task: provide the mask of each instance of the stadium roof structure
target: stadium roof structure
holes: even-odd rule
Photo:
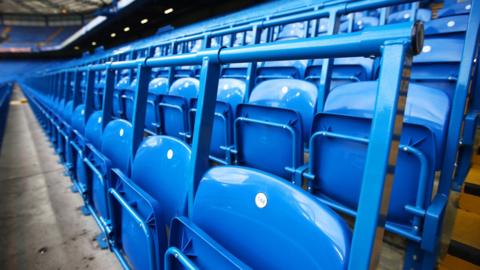
[[[47,14],[57,14],[80,13],[86,13],[94,11],[112,4],[112,0],[0,0],[0,13],[5,14],[28,14],[32,15]]]

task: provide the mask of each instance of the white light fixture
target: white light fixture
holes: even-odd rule
[[[98,44],[94,41],[92,41],[91,44],[92,46],[96,46]]]
[[[143,24],[144,24],[148,23],[148,19],[147,18],[143,18],[145,19],[142,19],[140,23]]]
[[[129,28],[128,26],[124,28],[123,31],[126,32],[130,31],[130,26]]]
[[[111,39],[112,38],[116,37],[116,32],[115,34],[114,32],[110,34]]]
[[[79,46],[74,46],[74,50],[79,50],[80,49]]]
[[[173,12],[175,10],[173,8],[169,8],[165,10],[164,9],[164,14],[168,14]]]

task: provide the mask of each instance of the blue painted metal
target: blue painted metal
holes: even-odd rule
[[[254,269],[315,269],[324,267],[328,269],[345,269],[348,262],[351,233],[346,224],[332,210],[320,203],[309,194],[277,177],[257,170],[240,167],[222,166],[209,170],[201,181],[197,192],[191,221],[179,217],[173,221],[170,243],[188,257],[193,264],[202,269],[244,269],[243,263]],[[206,240],[210,245],[200,243]],[[204,254],[212,254],[212,256],[201,256]],[[214,248],[218,244],[223,248]],[[268,249],[269,256],[264,255]]]
[[[117,256],[127,265],[136,269],[160,269],[163,264],[163,257],[157,254],[164,254],[167,247],[167,233],[169,229],[170,221],[174,216],[187,214],[187,203],[188,181],[187,168],[190,164],[191,152],[188,146],[179,140],[163,136],[151,136],[142,143],[138,150],[133,164],[131,181],[121,170],[114,169],[113,174],[110,201],[112,216],[112,238],[113,248]],[[152,159],[158,162],[152,163]]]
[[[107,78],[113,78],[114,70],[119,72],[123,69],[136,71],[140,82],[136,93],[133,117],[133,128],[128,126],[127,122],[120,120],[107,121],[105,113],[105,104],[113,100],[105,95],[102,115],[105,131],[102,140],[102,153],[96,153],[90,138],[82,138],[83,126],[76,123],[78,130],[73,131],[76,137],[72,144],[78,153],[88,155],[79,162],[85,161],[97,176],[93,181],[104,184],[99,191],[109,191],[108,197],[117,201],[132,220],[141,216],[134,214],[144,208],[132,209],[139,204],[132,204],[127,200],[121,200],[122,193],[109,188],[109,174],[129,176],[129,163],[135,162],[134,155],[143,138],[148,90],[150,68],[170,66],[170,71],[175,70],[175,66],[202,64],[200,79],[200,89],[196,117],[194,125],[192,159],[186,172],[189,186],[187,205],[190,211],[190,216],[196,224],[195,212],[191,209],[194,204],[194,193],[199,182],[209,166],[212,132],[216,108],[215,104],[221,65],[233,63],[299,59],[310,58],[345,57],[364,55],[381,55],[384,45],[383,59],[388,65],[393,74],[381,74],[380,92],[382,99],[377,102],[388,101],[384,115],[377,110],[371,135],[375,143],[372,148],[379,147],[382,151],[369,150],[365,177],[371,175],[376,180],[377,186],[363,188],[366,195],[369,190],[377,190],[367,199],[361,199],[354,239],[362,238],[363,242],[354,242],[350,263],[361,262],[360,266],[369,264],[369,247],[364,253],[362,244],[371,244],[375,239],[374,227],[376,223],[378,211],[371,211],[365,217],[365,204],[371,199],[377,203],[372,209],[380,209],[381,193],[385,173],[392,173],[392,167],[387,170],[386,159],[396,148],[390,147],[393,130],[395,126],[393,122],[401,79],[400,75],[403,67],[403,53],[405,49],[408,58],[412,52],[421,48],[420,39],[410,32],[410,26],[402,25],[392,25],[353,33],[300,40],[285,41],[272,44],[262,44],[232,48],[205,49],[195,53],[178,54],[167,56],[108,63],[96,64],[79,68],[79,72],[86,71],[85,92],[85,107],[79,102],[74,107],[77,113],[76,120],[88,125],[88,134],[96,132],[98,125],[90,130],[89,119],[81,114],[82,108],[88,116],[98,117],[91,105],[93,74],[109,69],[112,76],[107,75],[105,92],[113,91],[114,79]],[[396,1],[359,1],[335,6],[327,5],[304,13],[289,15],[250,25],[220,30],[230,36],[229,44],[233,45],[233,33],[241,28],[252,29],[255,25],[267,30],[273,39],[279,32],[280,26],[304,20],[325,17],[332,13],[340,15],[365,8],[373,8],[394,3]],[[134,134],[130,139],[111,145],[119,139],[120,129],[112,128],[113,132],[111,138],[105,135],[112,125],[123,126]],[[142,260],[133,262],[142,268],[153,266],[153,260],[150,252],[137,252],[142,254]],[[167,259],[176,254],[187,267],[192,267],[187,257],[181,255],[183,250],[171,249],[167,255]],[[219,44],[226,42],[222,37],[214,39],[216,34],[208,33],[202,35],[209,41],[204,43],[204,48],[208,47],[208,43],[216,39]],[[102,198],[94,198],[93,208],[109,208],[109,201],[100,206]],[[188,51],[188,37],[184,41],[177,39],[180,52]],[[397,86],[395,93],[384,93],[387,80]],[[429,209],[426,213],[433,223],[439,219],[434,210]],[[418,216],[425,212],[416,207],[408,207],[406,210]],[[426,241],[421,244],[428,248],[432,239],[420,239],[412,237],[415,241]],[[148,215],[136,220],[144,223],[144,227],[149,226]],[[131,58],[144,54],[139,51],[130,51]],[[70,66],[60,72],[75,72],[75,68]],[[97,217],[93,216],[108,225],[108,216],[104,221],[102,214]],[[114,248],[114,252],[120,257],[124,250]],[[232,257],[222,252],[221,256],[232,262]],[[124,259],[119,259],[124,267],[129,267],[129,263]],[[382,128],[388,126],[386,130],[378,128],[379,122],[386,123]],[[109,238],[113,247],[120,242],[115,242],[114,237]],[[311,198],[306,195],[308,199],[323,207],[316,199]],[[408,79],[408,64],[403,79]],[[53,84],[57,80],[54,76],[49,77]],[[399,53],[401,59],[393,60],[388,57],[395,58]],[[126,182],[125,177],[119,177],[121,183]],[[52,100],[57,103],[60,94]],[[415,150],[408,148],[409,153],[414,154]],[[128,155],[123,152],[125,144],[127,149]],[[383,166],[370,166],[373,162]],[[179,219],[182,224],[187,224],[185,220]],[[391,39],[396,41],[392,43],[385,43]],[[98,196],[107,196],[98,191]],[[82,143],[87,144],[88,148],[83,148]],[[73,65],[87,62],[82,60]],[[111,171],[109,167],[118,168]],[[173,72],[169,72],[172,80]],[[195,230],[195,234],[199,235],[199,231]],[[338,218],[332,213],[332,218]],[[244,239],[234,239],[239,242]],[[215,233],[207,232],[210,236]],[[136,247],[136,243],[129,247]],[[144,244],[137,244],[143,248]],[[148,250],[152,250],[152,243]],[[176,45],[171,49],[176,50]],[[204,231],[201,236],[206,236]]]
[[[410,83],[406,103],[404,118],[405,123],[417,124],[429,128],[435,137],[436,145],[436,152],[439,157],[443,156],[444,146],[446,139],[446,131],[445,127],[448,123],[450,112],[450,101],[448,95],[441,90],[421,85],[414,83]],[[332,91],[325,105],[324,112],[339,114],[371,118],[373,114],[378,81],[369,81],[349,84],[341,86]],[[437,158],[435,168],[431,169],[440,169],[441,163],[441,158]]]
[[[465,43],[469,46],[464,46],[457,83],[452,101],[452,110],[449,121],[447,135],[447,140],[439,185],[439,192],[446,195],[448,197],[454,175],[456,165],[457,153],[461,136],[463,123],[467,104],[467,99],[471,90],[471,80],[475,73],[478,61],[473,62],[478,56],[478,46],[474,45],[479,42],[480,14],[474,11],[480,10],[480,5],[479,1],[472,1],[472,11],[469,17],[467,32],[465,38]]]
[[[220,50],[211,50],[202,60],[202,68],[200,76],[200,88],[197,106],[197,112],[195,116],[194,135],[192,145],[192,161],[188,169],[189,182],[188,201],[188,212],[191,217],[195,194],[199,181],[209,167],[209,158],[211,139],[211,130],[213,126],[213,119],[215,108],[215,104],[217,93],[219,76],[220,74],[220,65],[217,58],[219,54]]]
[[[368,181],[368,185],[362,185],[358,205],[358,212],[355,224],[355,231],[352,242],[351,258],[348,267],[358,267],[364,269],[373,268],[379,260],[381,241],[376,239],[382,239],[385,225],[385,219],[388,208],[396,159],[398,152],[398,145],[403,122],[403,114],[408,85],[408,78],[412,55],[412,50],[406,46],[405,41],[400,40],[386,45],[383,49],[383,55],[374,116],[373,118],[363,177],[363,184]],[[415,29],[416,32],[424,29]],[[391,91],[393,86],[396,91]]]
[[[332,75],[332,70],[334,59],[332,58],[328,58],[323,60],[322,69],[321,68],[320,78],[318,86],[318,94],[319,92],[317,103],[317,111],[319,112],[323,111],[324,102],[330,90],[330,87]],[[338,12],[332,11],[330,14],[327,29],[327,35],[332,35],[337,33],[339,29],[340,25],[340,18]]]

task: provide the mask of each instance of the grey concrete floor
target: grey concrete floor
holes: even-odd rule
[[[79,195],[70,191],[71,182],[69,178],[63,175],[64,171],[47,138],[38,124],[28,104],[22,104],[17,102],[25,97],[17,87],[13,94],[2,149],[0,155],[0,269],[122,269],[112,252],[100,249],[94,239],[100,231],[92,218],[83,216],[80,211],[82,201]]]

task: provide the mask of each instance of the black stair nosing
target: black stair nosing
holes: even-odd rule
[[[451,240],[448,250],[448,253],[451,255],[478,266],[480,266],[480,249],[478,249],[454,240]]]
[[[480,197],[480,185],[479,185],[472,183],[465,182],[464,189],[464,193]]]

